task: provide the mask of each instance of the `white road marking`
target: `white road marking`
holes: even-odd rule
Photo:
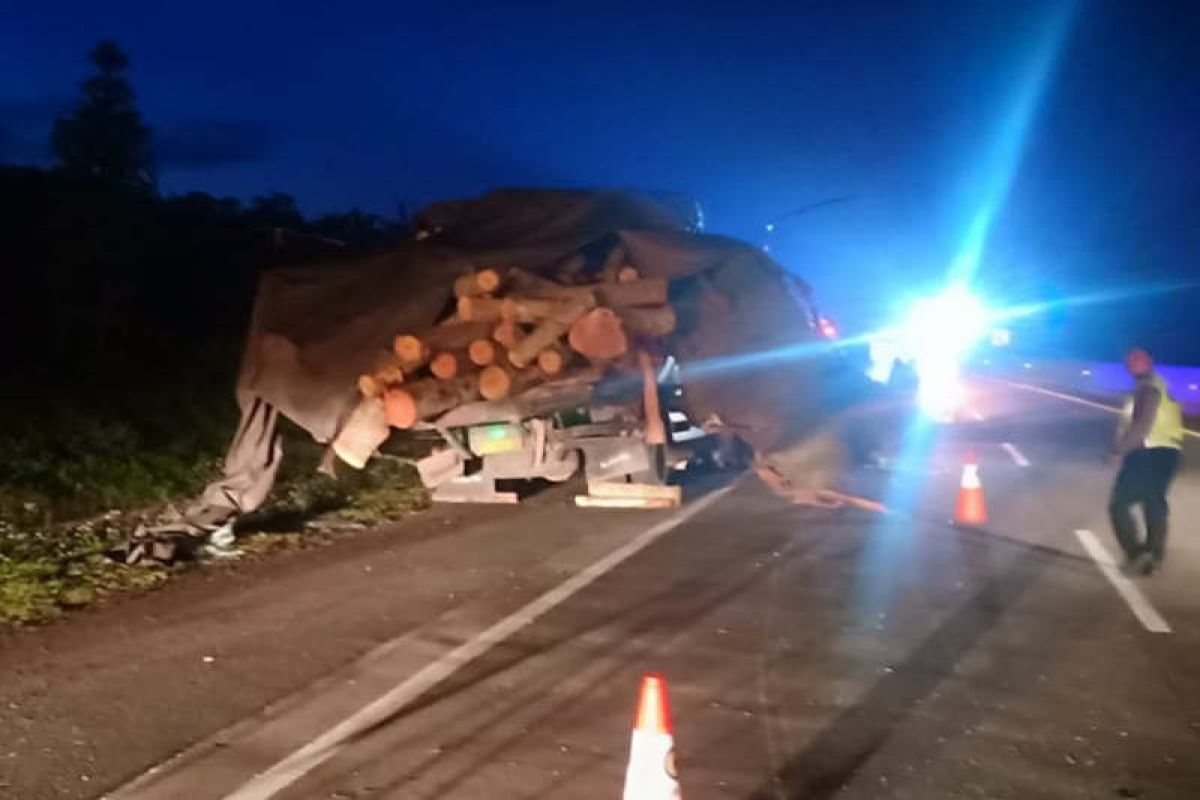
[[[1135,616],[1147,630],[1153,633],[1171,633],[1171,627],[1153,606],[1136,585],[1120,573],[1112,556],[1090,530],[1075,530],[1076,534],[1084,548],[1095,562],[1100,570],[1128,605]]]
[[[733,487],[728,486],[697,501],[670,518],[648,529],[627,543],[425,667],[384,694],[228,795],[223,800],[265,800],[292,784],[339,752],[352,737],[381,723],[468,664],[533,622],[722,497]]]
[[[1062,400],[1116,414],[1122,413],[1120,408],[1088,400],[1067,394],[1024,383],[999,379],[994,379],[999,383]],[[1189,430],[1184,430],[1185,435],[1194,438],[1200,438],[1200,432]]]
[[[1009,442],[1002,442],[1001,446],[1010,456],[1019,467],[1028,467],[1032,464],[1016,446]]]
[[[996,379],[1001,383],[1017,388],[1085,406],[1109,412],[1118,415],[1122,409],[1116,407],[1092,401],[1029,384],[1001,379]]]

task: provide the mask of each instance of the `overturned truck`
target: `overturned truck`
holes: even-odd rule
[[[242,418],[222,474],[186,514],[192,524],[205,529],[259,506],[267,495],[282,454],[276,423],[282,414],[329,447],[325,469],[337,459],[359,469],[391,432],[431,428],[442,436],[442,445],[417,466],[436,500],[507,500],[496,479],[539,477],[562,481],[583,469],[595,505],[623,493],[613,485],[661,483],[675,420],[672,402],[706,430],[746,443],[777,488],[822,490],[836,482],[837,463],[823,435],[831,416],[823,358],[812,357],[820,340],[809,287],[755,248],[736,240],[701,233],[689,215],[648,195],[621,191],[506,190],[428,208],[418,217],[414,239],[383,256],[270,270],[260,280],[237,389]],[[669,503],[669,492],[647,494]],[[661,389],[682,382],[683,393]]]

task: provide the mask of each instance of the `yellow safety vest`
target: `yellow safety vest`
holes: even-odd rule
[[[1167,447],[1181,450],[1184,437],[1184,426],[1181,406],[1170,394],[1167,386],[1158,373],[1150,375],[1150,380],[1160,393],[1160,401],[1155,419],[1147,436],[1143,442],[1144,447],[1149,448]],[[1125,403],[1122,414],[1122,430],[1126,430],[1132,421],[1134,402],[1134,397],[1130,396]]]

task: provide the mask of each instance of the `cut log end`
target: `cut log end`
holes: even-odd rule
[[[409,390],[399,387],[394,387],[387,390],[384,395],[385,418],[389,426],[404,429],[411,428],[418,420],[416,403]]]
[[[481,367],[485,367],[490,365],[496,363],[500,347],[497,342],[487,339],[476,339],[469,345],[467,355],[472,364]]]
[[[618,283],[628,283],[639,280],[642,277],[640,272],[635,266],[627,265],[618,270],[616,278]]]
[[[508,396],[513,384],[513,371],[498,365],[492,365],[481,371],[479,383],[480,395],[486,400],[493,401],[502,399]]]
[[[460,354],[452,352],[442,352],[434,356],[430,362],[430,372],[439,379],[448,380],[457,376],[462,372],[463,368],[462,358]]]
[[[419,365],[423,363],[427,355],[427,351],[424,343],[419,336],[408,334],[399,334],[393,341],[393,351],[402,365]]]
[[[519,394],[542,380],[544,376],[536,369],[532,368],[520,370],[507,366],[493,365],[484,369],[479,375],[479,393],[485,400],[494,401],[499,400]]]
[[[364,374],[359,376],[357,383],[360,394],[366,398],[377,398],[383,395],[386,387],[383,382],[374,375],[368,374]]]
[[[500,273],[496,270],[491,268],[479,271],[476,276],[476,285],[486,294],[494,292],[500,287],[501,281]]]
[[[484,269],[461,276],[454,282],[453,289],[456,297],[464,297],[488,294],[497,290],[501,283],[501,277],[498,271],[493,269]]]
[[[555,376],[562,373],[566,364],[566,357],[560,348],[556,347],[549,347],[539,352],[537,356],[536,363],[541,372],[548,376]]]
[[[596,308],[584,315],[571,326],[568,338],[570,346],[577,352],[591,359],[604,360],[616,358],[628,352],[628,340],[621,320],[611,308]]]

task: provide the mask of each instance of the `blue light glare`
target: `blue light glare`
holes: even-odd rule
[[[1049,83],[1078,5],[1075,0],[1067,0],[1056,6],[1042,29],[1006,112],[1002,117],[989,153],[981,162],[985,177],[979,203],[971,216],[959,248],[950,265],[947,283],[952,292],[963,291],[972,284],[981,264],[991,229],[1009,194],[1032,123]],[[893,517],[883,519],[873,528],[865,559],[859,572],[857,602],[860,619],[865,622],[884,618],[889,613],[897,575],[909,544],[910,528]],[[931,428],[928,418],[918,415],[911,419],[903,431],[898,462],[916,467],[926,463],[933,445]],[[888,487],[884,505],[892,509],[912,508],[919,491],[921,470],[905,470],[896,472]],[[957,377],[935,370],[934,383],[942,383],[946,392],[956,391]],[[943,352],[969,346],[963,338],[947,343]]]
[[[952,286],[941,294],[916,301],[912,306],[902,327],[898,349],[905,359],[912,359],[918,378],[917,400],[921,410],[934,419],[951,420],[966,400],[966,391],[962,376],[963,363],[971,351],[982,339],[989,325],[989,314],[980,300],[962,286]]]
[[[993,224],[1002,210],[1019,167],[1022,154],[1037,111],[1046,92],[1078,6],[1076,0],[1067,0],[1056,5],[1037,38],[1035,46],[998,127],[995,138],[987,154],[980,162],[985,176],[978,206],[971,217],[964,237],[950,267],[949,283],[954,284],[969,284],[978,271]]]

